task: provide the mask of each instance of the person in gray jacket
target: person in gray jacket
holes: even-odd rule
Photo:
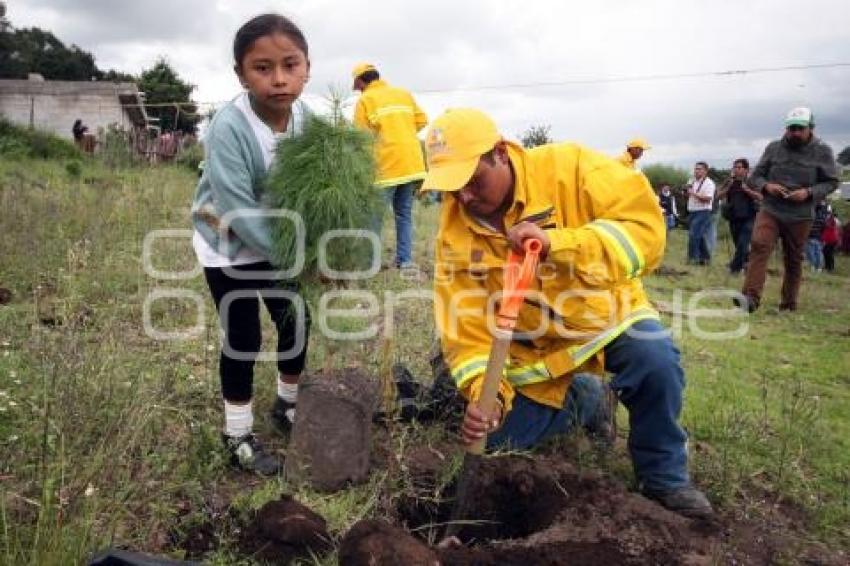
[[[785,121],[786,130],[784,136],[768,145],[749,179],[749,184],[764,195],[762,207],[756,217],[751,244],[750,256],[741,296],[735,298],[736,305],[748,312],[756,311],[761,301],[768,260],[778,239],[782,241],[784,270],[780,310],[793,311],[797,309],[797,300],[802,277],[802,262],[807,237],[812,223],[814,205],[836,189],[839,183],[837,165],[831,148],[814,135],[815,122],[810,108],[800,107],[790,110]]]
[[[298,99],[308,79],[310,66],[306,38],[296,25],[279,14],[264,14],[247,21],[236,33],[233,49],[236,74],[245,90],[216,113],[204,138],[204,167],[192,202],[193,246],[217,309],[224,334],[219,363],[224,411],[223,440],[233,466],[265,475],[279,474],[283,462],[265,449],[253,432],[253,404],[254,367],[263,339],[258,307],[261,299],[277,329],[277,395],[271,414],[273,423],[285,433],[291,428],[295,416],[299,378],[305,366],[310,318],[295,281],[281,278],[281,274],[269,260],[272,246],[271,225],[267,222],[270,212],[263,204],[264,180],[273,161],[279,139],[300,135],[308,108]]]

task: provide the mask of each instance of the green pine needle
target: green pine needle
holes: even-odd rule
[[[330,97],[332,110],[331,117],[308,115],[301,136],[282,139],[278,144],[275,162],[266,180],[267,205],[273,209],[286,209],[300,214],[306,229],[304,277],[315,274],[317,269],[318,243],[322,235],[331,230],[368,230],[375,216],[382,211],[383,202],[380,190],[374,186],[375,166],[372,134],[356,127],[343,117],[341,95],[332,93]],[[334,239],[326,248],[328,266],[336,270],[363,270],[371,264],[373,251],[369,241],[364,238],[343,237]],[[294,224],[287,218],[272,219],[273,263],[285,269],[293,266],[296,258],[296,233]]]

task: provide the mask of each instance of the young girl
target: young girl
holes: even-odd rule
[[[309,323],[305,304],[300,298],[294,285],[285,288],[268,260],[271,244],[268,222],[261,205],[262,183],[273,158],[276,144],[280,136],[293,136],[299,133],[306,108],[297,100],[309,77],[308,47],[302,32],[287,18],[274,14],[265,14],[248,21],[237,32],[233,46],[236,74],[245,90],[216,113],[205,136],[205,165],[192,205],[194,232],[193,245],[218,311],[224,336],[220,360],[220,374],[225,413],[224,441],[233,463],[240,468],[270,475],[281,471],[281,461],[265,451],[253,433],[252,392],[254,363],[261,346],[258,294],[263,301],[277,329],[278,394],[272,413],[273,420],[285,431],[291,427],[294,417],[298,379],[304,367]]]

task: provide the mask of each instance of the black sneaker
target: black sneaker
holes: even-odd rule
[[[280,432],[285,435],[290,434],[294,425],[295,418],[296,404],[288,402],[277,396],[271,412],[271,418],[273,423]]]
[[[254,434],[248,434],[241,437],[231,437],[223,435],[225,446],[231,458],[232,465],[243,470],[250,471],[269,476],[278,474],[282,469],[282,463],[278,458],[266,452]]]
[[[641,490],[644,496],[657,502],[669,510],[690,518],[707,518],[713,516],[714,511],[710,503],[704,494],[699,490],[691,486],[667,490],[656,490],[645,488]]]

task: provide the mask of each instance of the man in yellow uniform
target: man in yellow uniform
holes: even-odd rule
[[[691,516],[712,514],[711,504],[689,481],[685,432],[678,423],[685,381],[678,352],[645,295],[640,277],[661,263],[665,242],[665,225],[653,191],[643,174],[624,168],[608,157],[572,143],[549,144],[529,150],[503,139],[492,120],[478,110],[454,108],[434,121],[425,139],[429,170],[422,189],[444,191],[435,260],[435,312],[443,352],[459,391],[469,400],[461,433],[466,443],[489,433],[487,446],[525,449],[577,425],[593,426],[605,406],[603,386],[592,374],[614,373],[611,385],[630,414],[629,448],[642,492],[668,508]],[[477,404],[492,338],[493,306],[503,285],[502,270],[509,248],[519,250],[527,237],[543,242],[543,258],[532,292],[521,308],[508,362],[500,385],[498,414],[484,414]]]
[[[625,166],[632,169],[636,169],[636,163],[642,156],[645,151],[652,148],[644,138],[634,138],[627,143],[626,150],[620,156],[616,157],[616,160]]]
[[[425,176],[425,169],[421,146],[417,134],[427,123],[427,116],[419,107],[411,94],[406,90],[392,86],[382,79],[374,64],[360,63],[353,70],[353,89],[363,91],[355,107],[354,123],[360,127],[370,130],[376,137],[377,187],[384,189],[386,201],[392,204],[395,218],[397,246],[395,261],[396,267],[402,268],[412,265],[412,245],[413,233],[412,210],[414,194]],[[374,231],[380,235],[383,217],[383,213],[375,220]]]

